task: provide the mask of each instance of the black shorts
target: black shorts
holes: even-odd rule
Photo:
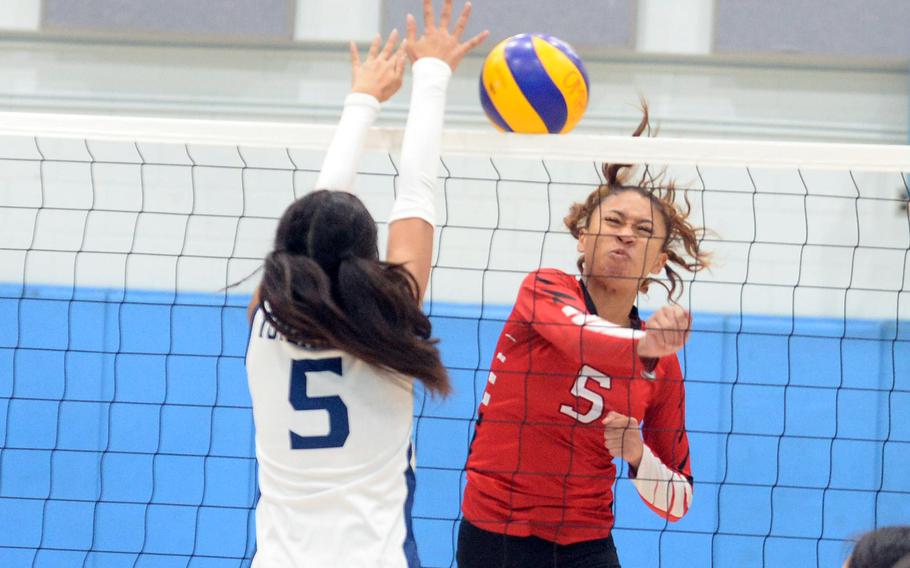
[[[465,520],[461,520],[456,557],[460,568],[621,568],[612,537],[566,545],[562,545],[533,536],[527,537],[510,536],[482,530]]]

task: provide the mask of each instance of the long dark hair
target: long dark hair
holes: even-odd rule
[[[418,284],[412,275],[400,265],[379,261],[376,224],[363,203],[355,196],[347,192],[320,190],[312,192],[290,205],[284,213],[277,228],[274,249],[266,258],[260,292],[260,304],[267,320],[289,341],[318,347],[342,350],[370,364],[420,379],[430,392],[445,395],[452,389],[437,347],[438,340],[431,338],[431,322],[418,306]]]
[[[859,539],[850,557],[848,564],[849,568],[891,568],[901,562],[910,562],[910,526],[892,526],[880,528],[865,534]]]

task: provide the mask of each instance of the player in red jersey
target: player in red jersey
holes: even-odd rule
[[[578,241],[580,279],[555,269],[541,269],[525,277],[514,308],[499,338],[467,463],[467,478],[457,555],[460,568],[607,567],[620,566],[613,542],[612,486],[616,478],[615,457],[628,462],[630,476],[645,504],[664,518],[674,522],[684,516],[691,504],[693,487],[685,422],[684,384],[676,353],[689,337],[690,315],[675,303],[657,310],[643,327],[634,301],[655,282],[665,286],[672,301],[682,292],[682,280],[672,265],[693,271],[707,267],[707,255],[699,249],[699,232],[687,221],[688,211],[676,206],[673,182],[650,187],[655,180],[644,178],[630,185],[631,166],[604,164],[605,182],[582,203],[574,204],[564,222]],[[647,107],[635,135],[640,135],[648,125]],[[651,278],[664,270],[670,284]]]

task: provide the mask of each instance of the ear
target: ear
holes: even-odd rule
[[[668,254],[665,252],[661,252],[657,257],[654,262],[651,269],[650,274],[659,274],[664,268],[668,260]]]
[[[582,253],[584,252],[587,235],[585,229],[580,229],[579,236],[577,240],[577,244],[576,248],[577,252]]]

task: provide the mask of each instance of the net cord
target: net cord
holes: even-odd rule
[[[606,156],[615,163],[653,163],[657,159],[665,165],[696,164],[702,166],[736,166],[891,172],[910,172],[910,147],[902,145],[834,144],[830,143],[686,139],[684,144],[673,138],[641,138],[589,135],[544,136],[505,134],[484,131],[446,130],[443,135],[442,152],[446,155],[490,156],[495,158],[543,156],[553,160],[600,161]],[[6,112],[0,114],[0,135],[156,143],[274,148],[325,149],[334,133],[334,126],[250,121],[238,121]],[[398,152],[404,129],[374,128],[367,137],[366,148],[373,151]]]

